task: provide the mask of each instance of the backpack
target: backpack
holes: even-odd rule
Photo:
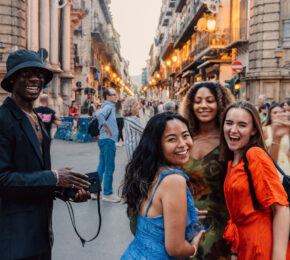
[[[288,202],[290,202],[290,176],[287,176],[279,166],[273,159],[267,151],[262,147],[258,145],[250,145],[250,146],[246,148],[244,152],[242,157],[244,161],[244,169],[246,172],[248,176],[249,187],[252,200],[254,209],[257,210],[259,209],[259,204],[257,200],[255,192],[251,175],[250,171],[248,167],[249,165],[248,161],[246,157],[246,154],[249,149],[253,147],[259,147],[265,151],[267,155],[271,158],[276,168],[283,176],[283,180],[282,184],[288,196]]]
[[[100,132],[98,119],[97,118],[93,118],[89,123],[88,128],[88,133],[93,137],[99,136]],[[110,111],[110,113],[108,115],[105,119],[105,121],[106,119],[107,121],[110,116],[112,111]]]

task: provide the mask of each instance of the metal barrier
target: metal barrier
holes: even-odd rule
[[[91,119],[89,118],[84,118],[66,117],[62,117],[61,119],[62,123],[61,125],[57,127],[57,131],[54,137],[54,138],[59,139],[69,140],[79,142],[94,142],[95,138],[88,134],[88,126]]]

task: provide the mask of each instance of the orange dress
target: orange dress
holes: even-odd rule
[[[272,248],[273,241],[272,214],[270,206],[274,203],[278,203],[281,205],[288,206],[287,195],[282,185],[275,167],[272,161],[262,149],[257,147],[252,147],[247,153],[247,157],[257,199],[260,206],[260,210],[254,210],[250,193],[247,174],[244,170],[244,162],[242,159],[236,166],[232,167],[232,160],[228,164],[227,175],[224,184],[224,190],[226,202],[231,218],[228,223],[223,236],[228,242],[232,243],[231,251],[238,251],[238,259],[245,260],[271,260]],[[288,242],[287,259],[290,259],[290,244]]]

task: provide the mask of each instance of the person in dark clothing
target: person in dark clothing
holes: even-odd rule
[[[124,139],[123,135],[124,119],[122,113],[122,103],[119,99],[116,104],[116,117],[118,129],[119,134],[118,135],[118,141],[116,145],[120,147],[121,146],[123,145]]]
[[[61,125],[61,121],[56,114],[56,112],[52,109],[48,107],[49,99],[48,95],[46,94],[42,94],[40,97],[40,104],[42,105],[36,108],[35,107],[35,111],[42,120],[44,124],[46,130],[49,136],[50,138],[51,136],[51,130],[52,124]]]
[[[85,180],[87,176],[73,171],[68,167],[55,170],[51,170],[50,149],[50,139],[45,130],[42,122],[33,109],[33,105],[45,85],[52,79],[53,73],[44,65],[39,53],[28,50],[19,50],[10,54],[7,60],[7,73],[1,83],[2,88],[13,95],[6,99],[0,109],[0,228],[0,260],[51,260],[52,232],[52,213],[54,194],[57,186],[67,188],[74,188],[78,190],[74,201],[83,201],[90,197],[90,193],[83,190],[91,184]]]

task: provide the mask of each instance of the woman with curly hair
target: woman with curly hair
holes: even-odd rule
[[[127,155],[128,159],[130,159],[135,149],[139,143],[142,134],[144,129],[144,127],[141,122],[138,116],[139,116],[139,104],[137,99],[133,97],[129,97],[125,102],[123,108],[123,112],[125,128],[125,143]]]
[[[232,94],[224,87],[219,84],[208,82],[202,82],[196,84],[190,88],[183,100],[181,105],[180,112],[189,122],[190,129],[193,139],[193,148],[189,160],[183,167],[184,172],[189,176],[190,180],[191,191],[196,202],[196,207],[200,210],[207,210],[208,212],[206,221],[213,227],[207,234],[205,241],[202,242],[197,253],[196,259],[225,259],[229,253],[229,249],[222,237],[228,218],[228,213],[223,192],[223,184],[226,173],[226,164],[219,162],[219,148],[220,124],[223,112],[227,106],[234,101]]]

